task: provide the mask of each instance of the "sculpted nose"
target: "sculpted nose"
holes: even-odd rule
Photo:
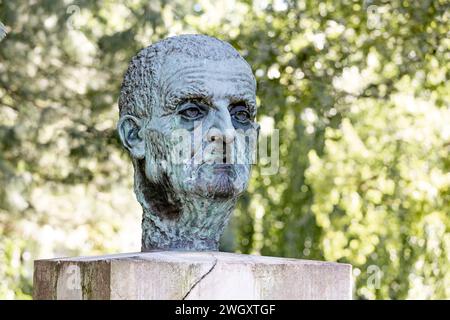
[[[222,106],[217,112],[215,121],[213,126],[209,129],[207,137],[209,142],[217,141],[221,141],[228,144],[233,142],[235,138],[236,132],[231,120],[231,117],[227,108]]]

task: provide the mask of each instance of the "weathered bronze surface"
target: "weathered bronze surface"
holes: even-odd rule
[[[142,233],[142,250],[218,250],[219,240],[238,199],[247,187],[254,156],[258,126],[255,122],[256,108],[256,83],[250,66],[232,46],[227,43],[211,37],[202,35],[183,35],[164,39],[142,50],[132,59],[123,81],[119,102],[120,115],[118,129],[122,143],[130,153],[134,167],[134,189],[137,199],[143,208]]]

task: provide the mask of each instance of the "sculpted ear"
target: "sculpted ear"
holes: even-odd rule
[[[118,130],[121,141],[125,148],[129,151],[133,158],[139,159],[143,159],[145,155],[145,143],[140,134],[141,126],[141,120],[135,117],[130,115],[126,115],[119,120],[118,125]]]

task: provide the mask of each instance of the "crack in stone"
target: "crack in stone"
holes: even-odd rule
[[[130,300],[124,297],[120,294],[120,290],[111,290],[110,295],[110,301],[115,294],[119,299],[120,300]],[[117,298],[116,299],[117,301]]]
[[[211,273],[216,266],[218,261],[218,258],[213,255],[214,261],[214,262],[211,268],[195,282],[184,296],[182,299],[183,300],[185,300],[191,292],[206,276]]]

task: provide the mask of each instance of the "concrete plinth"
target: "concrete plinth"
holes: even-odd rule
[[[91,257],[64,258],[35,261],[34,274],[34,299],[247,299],[351,299],[351,266],[347,264],[303,260],[216,252],[162,252],[131,253]]]

